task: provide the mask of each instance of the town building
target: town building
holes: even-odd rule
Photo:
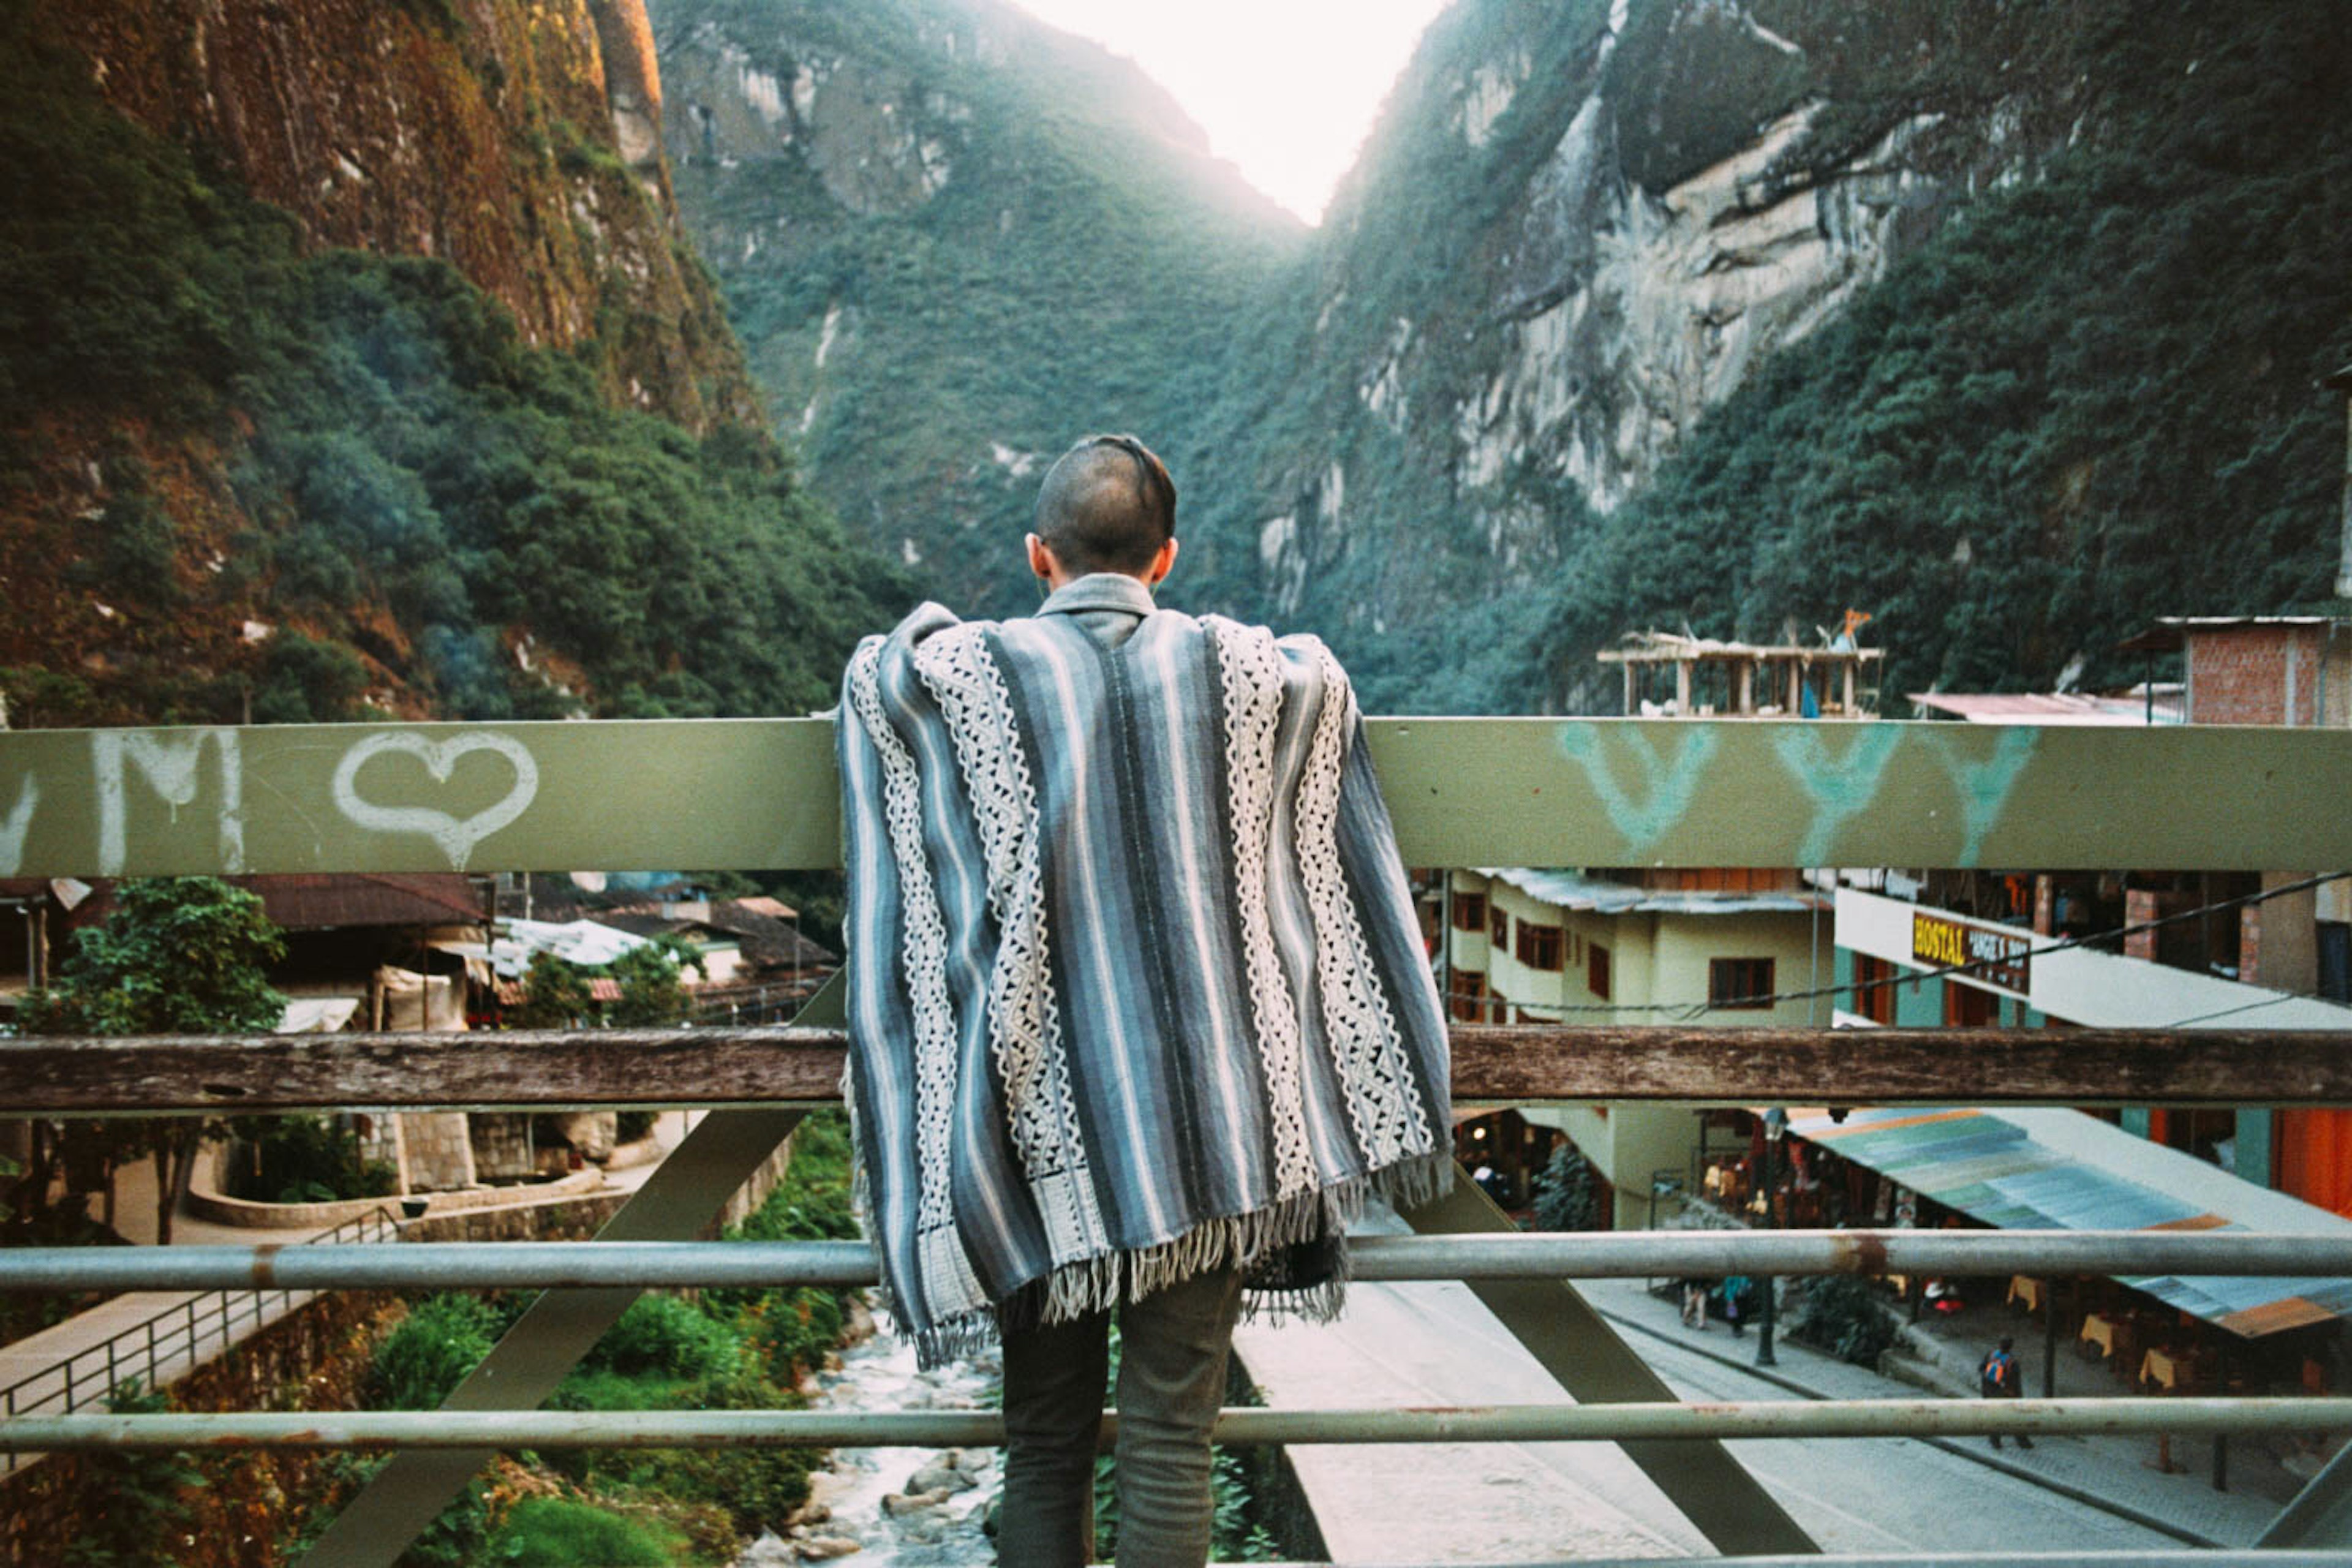
[[[1827,986],[1833,960],[1831,900],[1790,870],[1584,871],[1483,868],[1453,872],[1445,886],[1442,919],[1446,926],[1444,979],[1452,1017],[1471,1023],[1678,1024],[1732,1026],[1828,1023],[1827,1001],[1780,995]],[[1688,1180],[1699,1149],[1701,1120],[1687,1109],[1622,1105],[1520,1110],[1526,1123],[1563,1132],[1605,1183],[1604,1224],[1638,1228],[1654,1221],[1653,1190],[1660,1179]],[[1516,1127],[1495,1132],[1508,1187],[1524,1190]]]
[[[2352,879],[2310,883],[2312,868],[2226,872],[2156,868],[2137,871],[1846,872],[1836,892],[1835,966],[1844,1002],[1837,1021],[1849,1026],[2352,1028]],[[2035,724],[2138,721],[2342,727],[2352,723],[2352,621],[2323,616],[2166,617],[2122,646],[2150,657],[2179,656],[2181,679],[2114,700],[1923,694],[1911,699],[1924,709],[1980,722]],[[2121,1128],[2337,1215],[2352,1215],[2352,1111],[2246,1107],[2177,1110],[2125,1107],[2110,1114]],[[1964,973],[1935,973],[1958,962],[1979,965]]]

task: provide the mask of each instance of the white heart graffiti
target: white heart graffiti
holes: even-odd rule
[[[491,731],[465,733],[436,741],[410,731],[391,731],[372,736],[353,746],[340,762],[331,783],[336,808],[353,824],[372,831],[424,834],[440,847],[456,870],[465,869],[472,849],[486,837],[516,820],[535,798],[539,784],[538,763],[518,740]],[[459,757],[477,751],[494,752],[509,761],[516,779],[508,795],[488,808],[463,819],[432,807],[383,805],[368,801],[358,793],[355,780],[361,767],[370,759],[390,752],[415,756],[436,783],[446,784]]]

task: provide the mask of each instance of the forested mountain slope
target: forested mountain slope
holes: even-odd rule
[[[1770,633],[1790,618],[1809,628],[1849,604],[1877,612],[1886,690],[2049,689],[2080,656],[2086,681],[2137,679],[2140,668],[2112,647],[2157,615],[2328,610],[2344,473],[2344,402],[2316,383],[2352,357],[2352,277],[2339,248],[2352,224],[2352,132],[2334,110],[2352,89],[2352,12],[2325,0],[2271,0],[2256,6],[2077,5],[2063,64],[2087,84],[2084,131],[2034,174],[1984,195],[1818,334],[1782,353],[1705,421],[1636,498],[1588,535],[1541,595],[1549,619],[1528,689],[1566,685],[1597,705],[1588,654],[1628,626],[1687,618],[1703,631]]]
[[[1189,149],[1162,99],[1121,67],[987,0],[656,0],[680,195],[786,427],[803,431],[814,480],[959,608],[1017,609],[1027,588],[1009,564],[990,576],[960,542],[1016,533],[1039,457],[1084,426],[1134,425],[1177,459],[1190,532],[1177,600],[1325,632],[1385,709],[1528,709],[1586,701],[1593,649],[1645,623],[1764,637],[1864,608],[1890,652],[1886,685],[2042,686],[2151,614],[2305,605],[2326,593],[2341,416],[2310,382],[2352,353],[2352,293],[2327,237],[2343,232],[2346,137],[2324,108],[2352,84],[2345,8],[2318,0],[2017,3],[1997,0],[1460,0],[1430,28],[1320,231],[1297,237]]]
[[[851,636],[898,607],[906,587],[806,497],[772,439],[712,289],[676,220],[657,138],[659,87],[644,13],[635,0],[455,0],[399,5],[88,0],[0,12],[0,693],[16,725],[152,721],[770,710],[823,701]]]
[[[1197,495],[1223,482],[1206,422],[1233,353],[1248,354],[1239,319],[1302,247],[1305,229],[1207,153],[1204,135],[1135,68],[994,0],[655,0],[652,10],[667,95],[664,124],[682,209],[720,280],[757,374],[818,486],[854,528],[918,570],[935,592],[967,613],[1012,614],[1035,599],[1017,547],[1044,465],[1086,430],[1134,428],[1177,460]]]

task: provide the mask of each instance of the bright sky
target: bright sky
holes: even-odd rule
[[[1207,132],[1215,155],[1232,160],[1255,185],[1311,223],[1318,219],[1335,184],[1351,163],[1384,96],[1408,59],[1422,32],[1447,0],[1013,0],[1037,17],[1127,56],[1166,89]]]

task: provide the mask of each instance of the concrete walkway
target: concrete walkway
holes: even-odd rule
[[[2008,1444],[1996,1452],[1988,1439],[1910,1439],[2160,1531],[2189,1545],[2250,1546],[2298,1484],[2252,1439],[2240,1439],[2230,1447],[2231,1491],[2213,1490],[2210,1475],[2210,1441],[2177,1440],[2171,1446],[2174,1471],[2157,1470],[2158,1447],[2151,1437],[2086,1436],[2041,1438],[2031,1451]],[[1676,1303],[1651,1296],[1641,1280],[1592,1280],[1578,1287],[1639,1352],[1647,1343],[1671,1343],[1770,1380],[1747,1397],[1769,1398],[1773,1388],[1792,1398],[1883,1399],[1917,1397],[1922,1389],[1777,1336],[1775,1369],[1754,1369],[1755,1334],[1735,1338],[1720,1321],[1701,1331],[1683,1327]],[[1941,1321],[1926,1337],[1933,1396],[1975,1397],[1975,1363],[2003,1332],[2016,1336],[2022,1350],[2035,1325],[1979,1310],[1976,1319]],[[2114,1397],[2128,1391],[2099,1363],[2081,1361],[2063,1346],[2058,1360],[2059,1395]],[[2026,1361],[2028,1392],[2042,1394],[2038,1334]]]
[[[1794,1443],[1745,1441],[1733,1447],[1757,1471],[1869,1474],[1872,1485],[1844,1489],[1898,1493],[1891,1511],[1848,1521],[1853,1531],[1907,1539],[1911,1550],[1967,1550],[1975,1532],[1991,1531],[1981,1550],[2016,1550],[1998,1521],[2028,1507],[2063,1530],[2077,1520],[2085,1550],[2124,1530],[2146,1544],[2251,1545],[2300,1482],[2261,1439],[2242,1436],[2230,1446],[2230,1491],[2210,1486],[2210,1441],[2172,1443],[2173,1472],[2158,1471],[2153,1438],[2064,1436],[1994,1451],[1987,1439],[1829,1440],[1767,1467],[1762,1451]],[[1710,1547],[1613,1446],[1592,1444],[1399,1446],[1298,1445],[1288,1455],[1335,1561],[1460,1562],[1710,1554]],[[1235,1352],[1271,1407],[1333,1407],[1566,1402],[1566,1395],[1463,1285],[1355,1285],[1344,1318],[1333,1324],[1243,1325]],[[1735,1339],[1720,1322],[1702,1332],[1682,1327],[1677,1303],[1651,1296],[1642,1280],[1595,1280],[1578,1288],[1686,1399],[1916,1399],[1922,1389],[1781,1339],[1776,1370],[1753,1369],[1754,1335]],[[2035,1323],[1979,1309],[1975,1321],[1940,1322],[1920,1337],[1932,1394],[1974,1397],[1976,1359],[2004,1331],[2021,1342],[2030,1393],[2041,1394],[2040,1333]],[[2126,1392],[2111,1373],[2060,1347],[2059,1394],[2111,1396]],[[1381,1231],[1403,1228],[1383,1215]]]
[[[317,1291],[133,1292],[118,1295],[79,1314],[0,1348],[0,1413],[11,1415],[102,1408],[111,1388],[135,1376],[143,1388],[167,1386],[310,1302]],[[299,1245],[327,1234],[324,1227],[258,1230],[208,1222],[184,1206],[173,1215],[173,1244],[250,1247],[261,1244]],[[152,1163],[142,1161],[118,1172],[117,1229],[133,1242],[153,1245],[155,1202]],[[604,1193],[635,1190],[659,1165],[654,1161],[606,1174]],[[665,1148],[674,1147],[689,1126],[688,1112],[663,1112],[655,1129]],[[36,1461],[39,1455],[0,1455],[0,1476]]]

